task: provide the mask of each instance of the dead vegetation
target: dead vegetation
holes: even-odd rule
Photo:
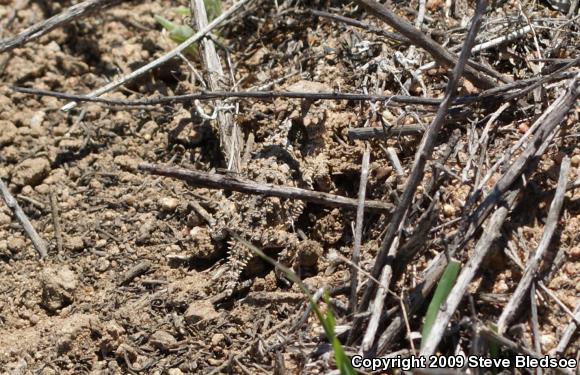
[[[299,287],[284,274],[254,255],[246,240],[300,276],[318,302],[326,289],[335,320],[337,334],[348,356],[477,355],[489,358],[496,344],[504,357],[523,353],[532,357],[579,358],[577,327],[580,323],[580,146],[579,2],[487,2],[423,0],[406,2],[287,0],[224,0],[220,17],[208,19],[201,0],[47,2],[0,0],[0,151],[0,186],[5,205],[0,206],[0,369],[12,373],[336,373],[332,348]],[[427,337],[420,338],[426,309],[449,260],[461,264],[460,272]],[[189,24],[198,32],[178,46],[155,23],[154,15]],[[193,17],[181,17],[172,9],[191,5]],[[190,44],[197,43],[197,53],[188,53]]]

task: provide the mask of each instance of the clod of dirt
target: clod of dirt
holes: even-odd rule
[[[83,250],[84,248],[84,242],[81,236],[75,236],[74,237],[70,237],[66,239],[65,244],[66,249],[71,251],[74,252],[79,252]]]
[[[44,271],[41,277],[41,282],[43,291],[42,298],[42,304],[49,312],[54,312],[72,303],[74,299],[74,290],[76,289],[78,281],[75,273],[65,266],[65,267],[58,269],[48,269]]]
[[[48,160],[44,158],[36,158],[32,159],[27,159],[15,168],[13,173],[12,182],[18,186],[24,186],[26,185],[35,186],[41,183],[45,177],[47,177],[50,171],[50,164]]]
[[[165,352],[172,348],[176,345],[177,341],[174,336],[167,332],[168,331],[158,330],[151,335],[149,339],[149,343],[152,347],[160,350]]]
[[[17,133],[17,129],[16,127],[12,122],[4,120],[0,120],[0,129],[3,129],[0,133],[0,147],[12,144],[15,138]]]
[[[191,255],[194,259],[198,259],[209,260],[213,259],[220,255],[220,251],[216,251],[215,246],[213,242],[208,228],[204,227],[194,227],[189,232],[194,244]]]
[[[90,334],[90,328],[93,322],[98,322],[98,318],[94,315],[80,314],[76,314],[66,319],[59,331],[59,336],[57,340],[57,351],[62,354],[70,351],[75,348],[75,342],[82,341],[83,334]]]
[[[194,324],[200,321],[216,319],[220,315],[214,308],[213,304],[208,300],[198,300],[191,303],[185,313],[184,316],[185,321],[189,324]]]
[[[321,255],[323,251],[322,247],[319,242],[310,240],[306,240],[299,244],[299,250],[297,256],[297,261],[299,266],[308,268],[316,266]]]

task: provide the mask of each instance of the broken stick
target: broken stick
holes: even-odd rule
[[[42,239],[32,225],[30,221],[8,189],[4,183],[0,178],[0,191],[3,197],[6,204],[12,211],[23,227],[24,230],[32,242],[38,253],[41,259],[47,257],[47,249],[45,241]]]
[[[245,193],[285,198],[298,199],[319,204],[337,207],[343,207],[352,209],[356,209],[358,205],[358,200],[342,196],[294,187],[283,186],[271,184],[263,184],[231,175],[225,175],[185,169],[181,168],[149,164],[140,164],[139,169],[155,175],[159,175],[182,180],[202,187],[237,191]],[[365,209],[390,212],[393,208],[393,204],[374,200],[367,200],[365,203]]]

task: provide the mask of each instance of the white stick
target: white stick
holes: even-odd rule
[[[88,94],[89,97],[96,97],[113,90],[118,87],[131,80],[136,78],[150,70],[168,61],[177,56],[192,44],[198,41],[232,15],[240,8],[251,0],[240,0],[221,15],[195,34],[168,53],[127,75],[118,78],[106,85]],[[75,102],[69,102],[60,109],[65,112],[66,112],[75,107],[78,104]]]

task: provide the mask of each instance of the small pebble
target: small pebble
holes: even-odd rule
[[[571,166],[575,167],[579,167],[580,165],[580,155],[574,155],[571,159]]]
[[[164,197],[159,200],[159,208],[164,212],[174,212],[177,207],[179,203],[180,202],[176,199],[171,197]]]
[[[524,122],[520,124],[519,123],[518,129],[518,133],[523,134],[525,134],[529,129],[528,123]]]
[[[452,217],[455,213],[455,208],[453,205],[449,204],[445,204],[443,207],[443,213],[445,217]]]

